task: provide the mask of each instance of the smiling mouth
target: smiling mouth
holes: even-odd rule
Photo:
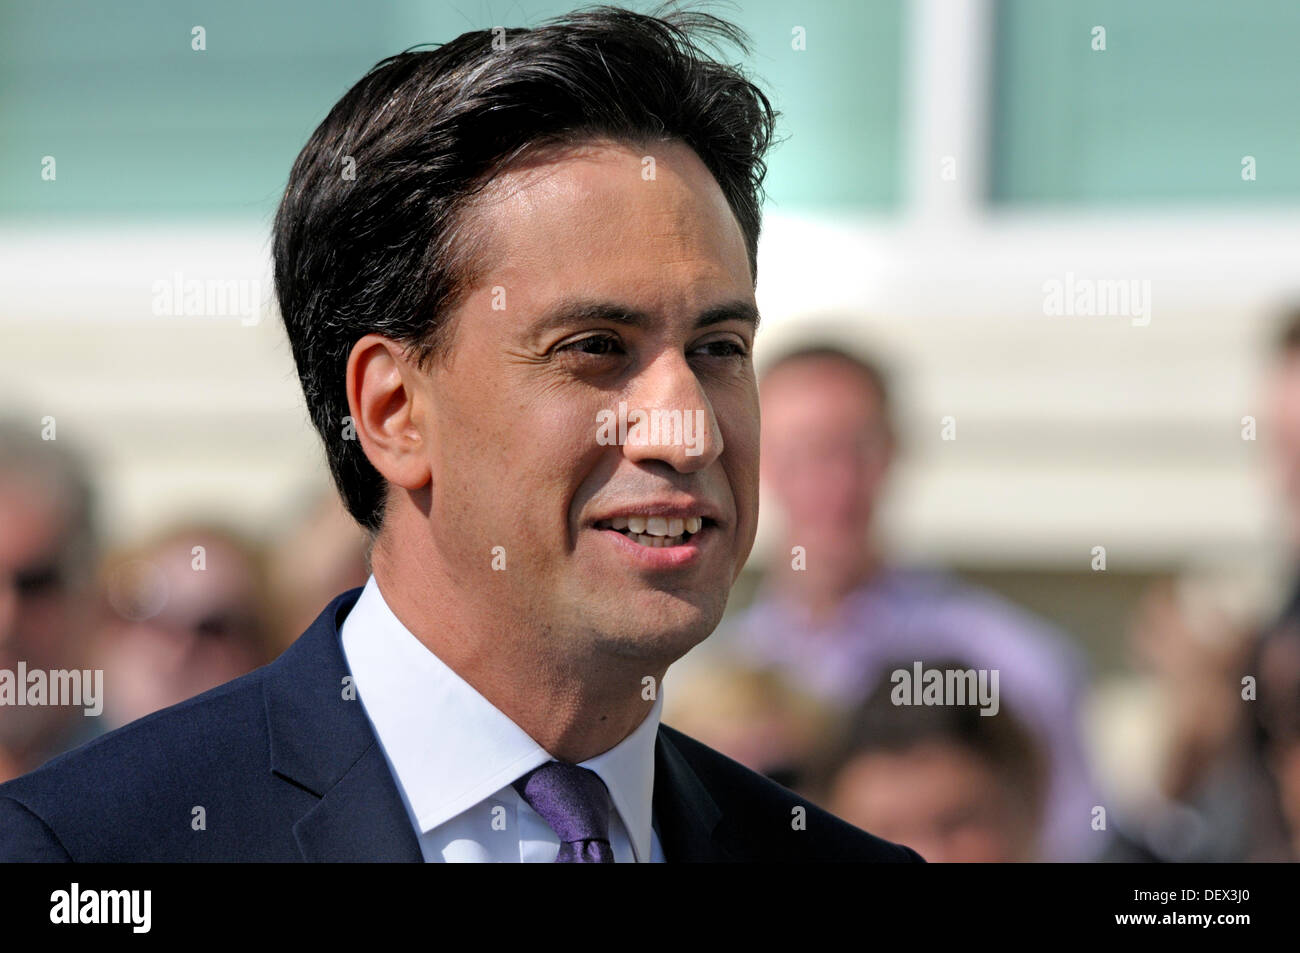
[[[650,548],[665,548],[683,545],[695,535],[713,525],[713,520],[707,517],[668,518],[662,517],[641,517],[633,516],[602,520],[594,524],[596,529],[616,531],[640,545]]]

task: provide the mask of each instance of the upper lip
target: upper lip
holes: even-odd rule
[[[699,517],[715,524],[721,524],[720,509],[704,501],[655,501],[632,503],[611,507],[591,519],[591,526],[620,517],[633,517],[631,516],[675,518]]]

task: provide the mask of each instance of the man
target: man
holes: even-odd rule
[[[1254,809],[1246,847],[1248,859],[1277,860],[1276,841],[1286,839],[1288,851],[1281,859],[1300,859],[1300,305],[1293,304],[1284,309],[1261,395],[1265,408],[1268,475],[1280,494],[1285,547],[1293,564],[1291,580],[1280,611],[1257,640],[1248,672],[1259,673],[1259,702],[1252,707],[1254,746],[1250,753],[1254,768],[1250,788],[1261,773],[1269,779],[1272,797],[1271,809]],[[1277,837],[1276,826],[1286,829],[1282,838]]]
[[[831,344],[809,344],[780,356],[765,369],[762,386],[763,480],[782,512],[783,542],[774,551],[792,555],[776,561],[752,605],[724,628],[706,651],[737,656],[746,664],[772,667],[824,703],[849,712],[866,700],[872,685],[899,660],[944,655],[969,659],[975,667],[1000,671],[1000,690],[1010,706],[1020,709],[1051,759],[1051,777],[1042,843],[1046,860],[1087,860],[1101,852],[1105,835],[1092,829],[1090,808],[1098,803],[1087,769],[1079,722],[1084,670],[1080,654],[1060,632],[992,593],[961,583],[946,574],[891,566],[871,530],[897,449],[886,375],[869,360]]]
[[[44,439],[39,415],[0,420],[0,783],[34,769],[52,757],[101,734],[103,697],[89,704],[53,704],[54,697],[45,697],[45,704],[25,704],[37,684],[31,678],[36,672],[48,687],[51,672],[93,671],[91,635],[95,627],[94,568],[98,547],[93,496],[84,460],[60,439]],[[86,687],[94,692],[93,674]]]
[[[1264,408],[1265,459],[1269,478],[1277,493],[1282,508],[1280,521],[1285,549],[1293,562],[1300,563],[1300,303],[1286,308],[1282,313],[1259,396]],[[1298,566],[1278,617],[1271,628],[1280,630],[1292,625],[1300,625],[1300,568]]]
[[[754,539],[757,512],[758,406],[751,358],[762,159],[774,120],[768,100],[736,72],[703,57],[687,28],[736,38],[733,27],[700,14],[654,19],[606,7],[534,29],[469,33],[432,52],[406,53],[382,62],[336,105],[297,159],[276,221],[274,249],[278,297],[311,413],[348,511],[373,534],[372,579],[333,601],[301,639],[268,668],[137,723],[0,791],[0,856],[87,860],[153,859],[632,861],[727,860],[920,860],[914,852],[866,834],[658,722],[664,671],[715,628]]]

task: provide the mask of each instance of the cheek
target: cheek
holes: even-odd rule
[[[60,660],[64,654],[76,646],[78,639],[77,613],[66,601],[53,598],[35,600],[20,609],[15,630],[23,644],[22,649],[32,657]]]
[[[724,440],[724,451],[727,458],[737,496],[756,499],[760,475],[760,425],[756,398],[752,404],[738,407],[727,416],[719,418]]]
[[[760,468],[758,464],[758,445],[756,439],[751,445],[743,447],[735,462],[733,483],[739,502],[744,501],[753,509],[757,506],[760,481]]]
[[[553,547],[555,533],[566,531],[577,488],[605,449],[596,444],[598,407],[547,402],[502,401],[509,414],[487,409],[488,399],[484,394],[484,411],[492,416],[475,421],[464,420],[447,431],[458,435],[456,445],[443,448],[434,464],[435,481],[443,484],[435,492],[435,518],[456,527],[457,534],[500,542],[503,535],[514,541],[514,548]]]

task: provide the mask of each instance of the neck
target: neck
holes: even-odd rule
[[[808,568],[797,572],[784,572],[776,574],[774,586],[781,597],[801,607],[815,620],[832,616],[846,597],[872,579],[883,568],[883,559],[872,545],[865,543],[846,555],[824,560],[817,560],[814,547],[808,547]],[[790,552],[793,547],[801,544],[795,540],[788,540],[783,551]]]
[[[581,652],[581,645],[561,643],[551,629],[530,624],[528,612],[521,611],[499,591],[486,588],[472,592],[446,572],[430,541],[412,547],[408,539],[389,545],[381,535],[372,555],[373,571],[386,604],[407,629],[436,656],[559,761],[579,763],[611,749],[631,734],[651,711],[668,665]],[[653,679],[653,694],[644,683],[647,676]]]

